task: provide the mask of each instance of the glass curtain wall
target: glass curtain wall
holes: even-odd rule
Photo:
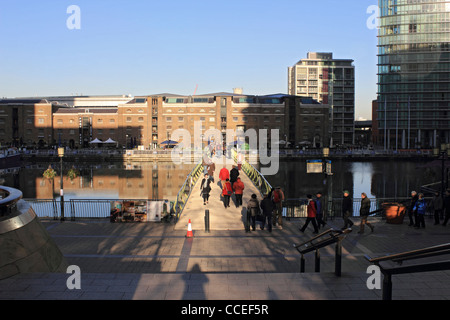
[[[436,0],[379,0],[380,15],[378,46],[378,124],[381,143],[388,149],[434,148],[450,142],[450,1]]]

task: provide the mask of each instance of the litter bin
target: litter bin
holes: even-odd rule
[[[387,221],[386,222],[390,224],[402,224],[406,213],[406,208],[407,207],[402,204],[398,203],[383,203],[382,205],[385,212],[386,219]]]

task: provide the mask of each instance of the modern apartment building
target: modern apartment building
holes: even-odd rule
[[[288,93],[291,95],[298,95],[309,96],[321,103],[330,106],[330,140],[327,146],[350,144],[354,144],[355,92],[355,68],[353,64],[353,60],[347,59],[334,59],[332,53],[325,53],[309,52],[306,59],[302,59],[293,66],[288,68]]]
[[[379,132],[378,144],[390,149],[429,148],[439,147],[443,143],[450,144],[450,1],[436,0],[380,0],[380,22],[378,40],[378,83],[377,124]]]
[[[64,99],[53,97],[52,102],[42,99],[10,99],[0,100],[0,121],[3,125],[0,130],[0,144],[5,145],[12,144],[17,145],[40,146],[61,144],[74,148],[83,148],[90,147],[90,142],[95,139],[103,141],[111,139],[121,146],[131,147],[142,146],[146,148],[155,148],[166,140],[174,140],[173,134],[176,129],[185,129],[190,134],[192,145],[196,134],[206,141],[210,138],[205,136],[208,129],[218,129],[226,141],[226,130],[239,131],[267,129],[269,142],[271,141],[270,130],[279,129],[279,139],[289,141],[292,147],[301,143],[322,147],[326,146],[329,140],[328,130],[329,124],[328,114],[329,106],[321,104],[311,98],[281,94],[262,96],[220,92],[202,95],[188,96],[173,94],[160,94],[127,98],[123,101],[115,101],[113,106],[109,99],[102,101],[90,97],[85,101],[77,101],[78,106],[70,106],[66,103],[60,104]]]

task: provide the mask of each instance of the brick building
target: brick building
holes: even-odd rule
[[[318,102],[310,98],[282,94],[262,96],[246,95],[239,92],[232,93],[221,92],[209,94],[190,96],[171,94],[160,94],[136,97],[125,96],[116,98],[105,97],[104,101],[99,97],[77,97],[73,104],[67,103],[69,99],[54,97],[47,99],[0,99],[0,144],[7,144],[33,146],[44,146],[60,144],[74,148],[85,148],[93,145],[89,143],[95,139],[103,141],[110,139],[116,142],[116,146],[155,148],[165,140],[171,139],[175,129],[184,129],[188,131],[193,141],[196,130],[201,130],[202,139],[209,140],[204,135],[208,129],[219,129],[224,138],[227,130],[267,129],[270,135],[270,129],[280,129],[280,139],[289,141],[293,147],[301,142],[308,142],[318,147],[328,146],[329,138],[329,106]]]

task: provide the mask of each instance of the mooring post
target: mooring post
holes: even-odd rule
[[[208,208],[206,211],[205,209],[205,232],[209,233],[210,231],[210,213]]]

